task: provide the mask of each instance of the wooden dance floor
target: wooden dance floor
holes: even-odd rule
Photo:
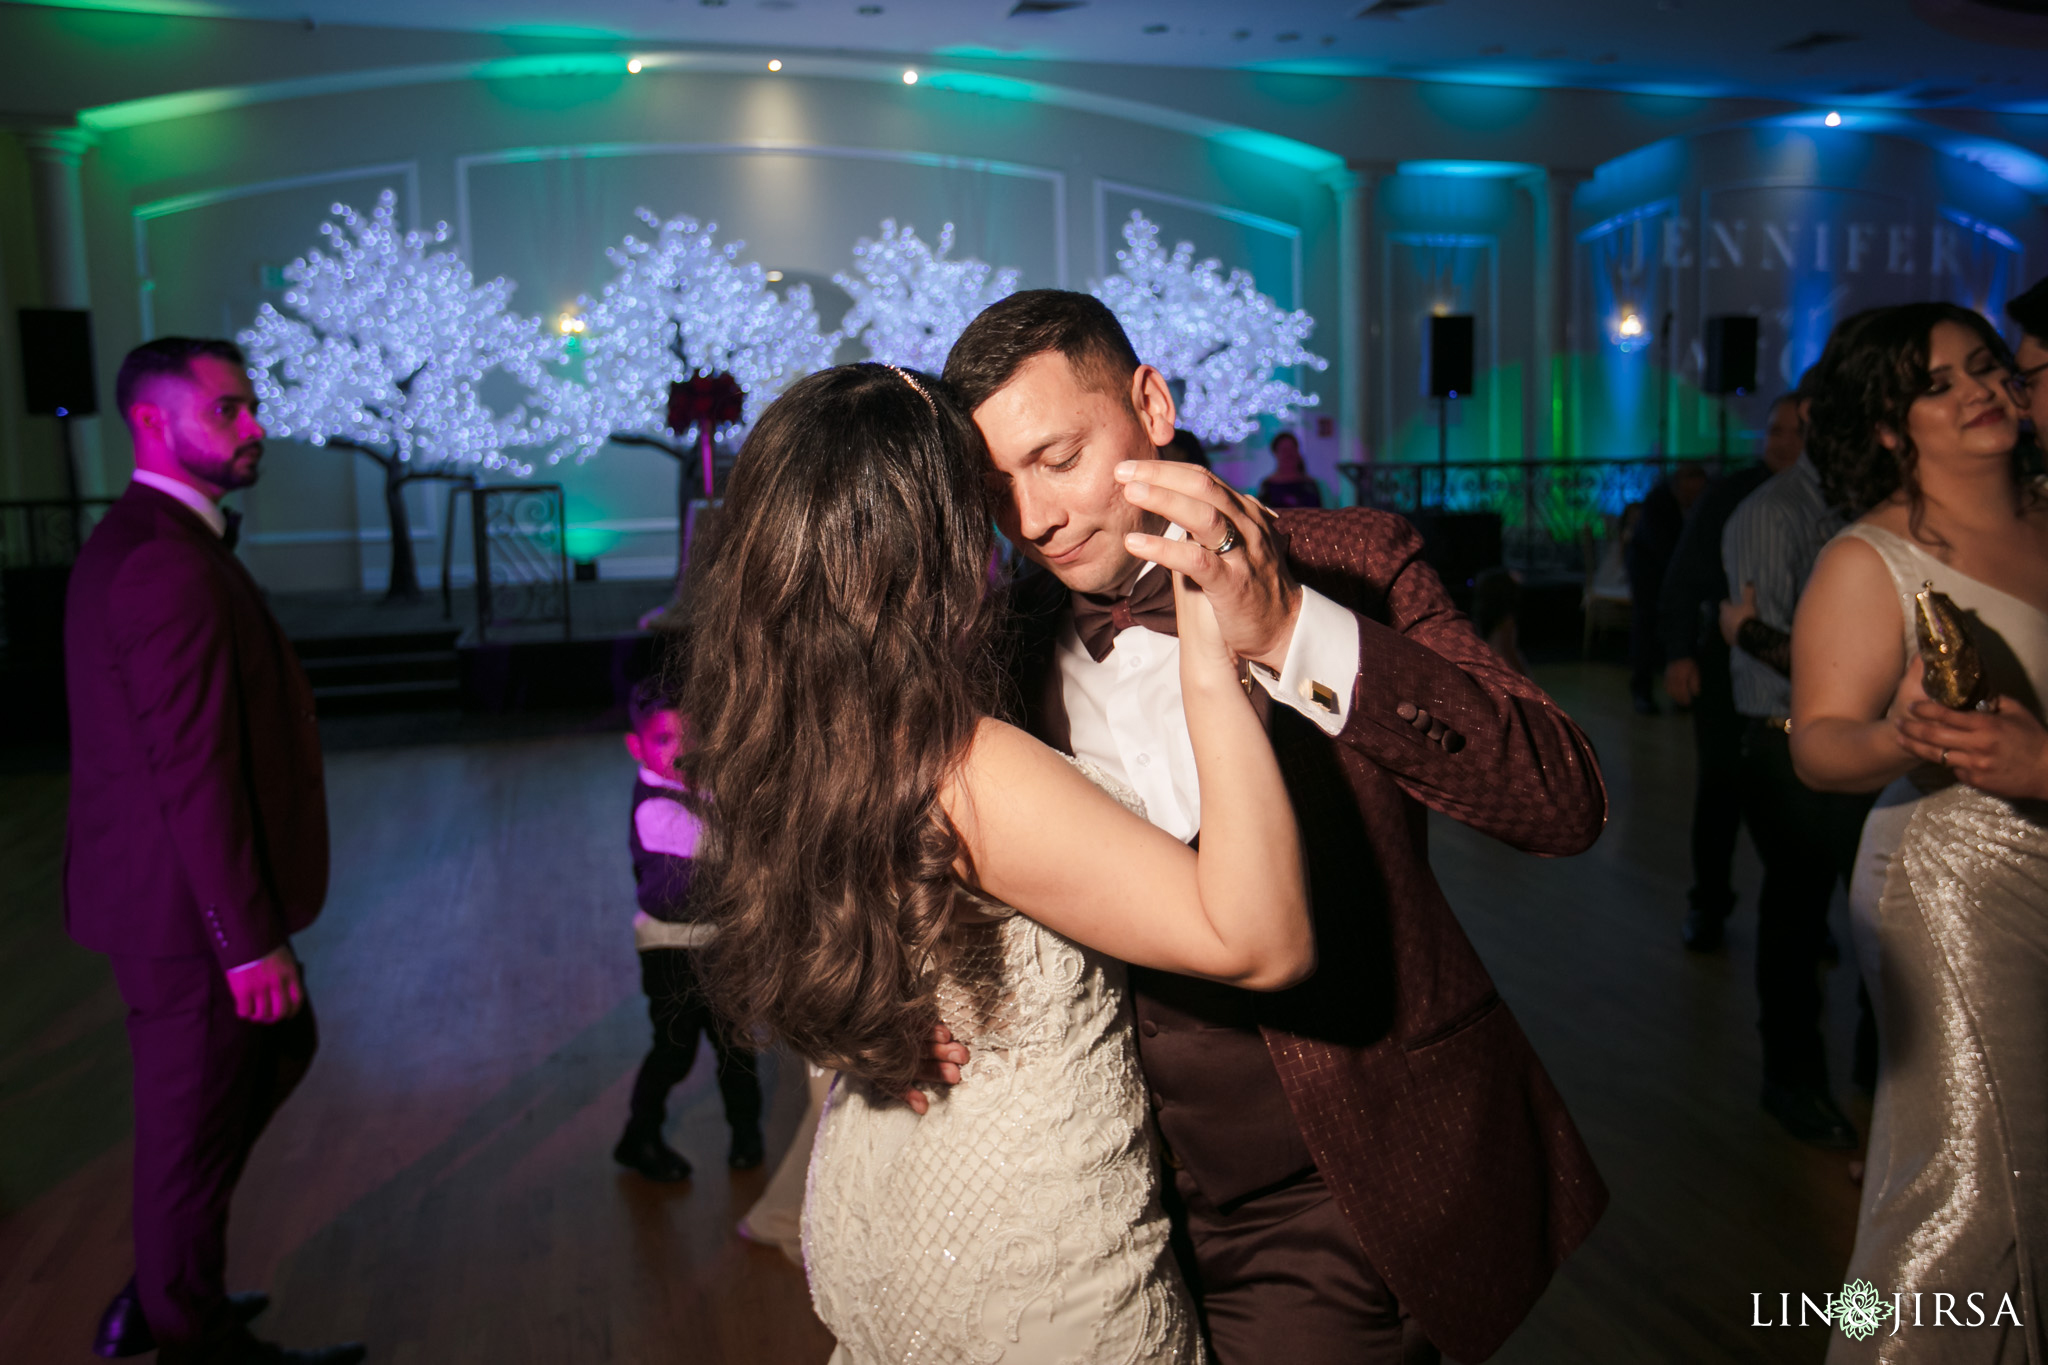
[[[594,1365],[599,1361],[819,1365],[832,1349],[794,1267],[731,1231],[768,1173],[730,1174],[708,1057],[672,1101],[671,1139],[699,1168],[694,1182],[656,1188],[609,1161],[647,1029],[632,950],[625,824],[633,769],[612,732],[334,751],[328,765],[335,852],[332,898],[320,924],[300,941],[323,1040],[312,1074],[259,1147],[235,1203],[230,1284],[274,1292],[263,1334],[296,1346],[362,1338],[377,1365]],[[1453,902],[1578,1118],[1615,1195],[1610,1213],[1497,1360],[1508,1363],[1819,1362],[1824,1329],[1752,1328],[1752,1295],[1821,1294],[1840,1285],[1856,1215],[1847,1157],[1798,1146],[1761,1112],[1751,957],[1757,866],[1745,843],[1737,881],[1744,893],[1725,954],[1696,958],[1680,948],[1692,763],[1689,721],[1633,716],[1618,668],[1570,664],[1538,674],[1596,739],[1614,797],[1610,826],[1592,853],[1564,862],[1525,858],[1442,820],[1433,827],[1435,863]],[[0,777],[0,1362],[84,1363],[96,1314],[128,1275],[129,1064],[119,1002],[104,962],[63,937],[58,890],[65,779],[34,774]],[[1869,1106],[1847,1086],[1855,976],[1845,965],[1827,980],[1838,1095],[1860,1125]],[[786,1146],[803,1105],[800,1067],[771,1075],[770,1165]]]

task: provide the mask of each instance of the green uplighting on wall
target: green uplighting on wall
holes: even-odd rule
[[[280,101],[417,85],[473,80],[496,84],[537,77],[606,77],[615,83],[606,93],[639,71],[677,75],[760,75],[769,53],[659,51],[544,54],[342,72],[174,93],[81,110],[79,124],[97,131],[121,129]],[[914,88],[1049,106],[1162,128],[1318,174],[1344,169],[1342,156],[1298,139],[1216,120],[1188,111],[1067,86],[975,71],[917,69]],[[779,66],[783,80],[795,75],[911,86],[903,66],[839,57],[805,57]],[[577,92],[537,90],[525,103],[591,98],[588,86]]]

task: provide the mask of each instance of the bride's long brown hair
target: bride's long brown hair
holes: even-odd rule
[[[862,363],[803,378],[767,409],[740,450],[709,557],[694,573],[680,699],[698,742],[681,766],[703,827],[692,891],[718,933],[705,956],[705,984],[717,1009],[749,1036],[781,1038],[801,1055],[896,1090],[909,1086],[935,1019],[930,971],[949,917],[960,841],[937,796],[999,692],[994,633],[999,611],[988,580],[994,532],[982,437],[936,378]]]

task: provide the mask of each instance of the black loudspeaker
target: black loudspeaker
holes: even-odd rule
[[[76,417],[89,416],[97,412],[95,376],[90,316],[86,310],[48,309],[20,309],[19,320],[26,406],[30,414]]]
[[[1430,393],[1432,397],[1454,397],[1471,394],[1474,376],[1474,318],[1470,315],[1433,315],[1430,320],[1429,337],[1429,361]]]
[[[1745,315],[1726,315],[1707,318],[1705,337],[1705,372],[1703,388],[1706,393],[1718,395],[1747,392],[1756,388],[1759,332],[1757,317]]]

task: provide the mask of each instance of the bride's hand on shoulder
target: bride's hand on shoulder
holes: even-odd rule
[[[2048,729],[2025,708],[2007,697],[1994,698],[1988,710],[1955,712],[1925,698],[1924,693],[1899,715],[1897,726],[1902,747],[1923,760],[1948,767],[1961,782],[1991,794],[2014,799],[2048,799]]]

